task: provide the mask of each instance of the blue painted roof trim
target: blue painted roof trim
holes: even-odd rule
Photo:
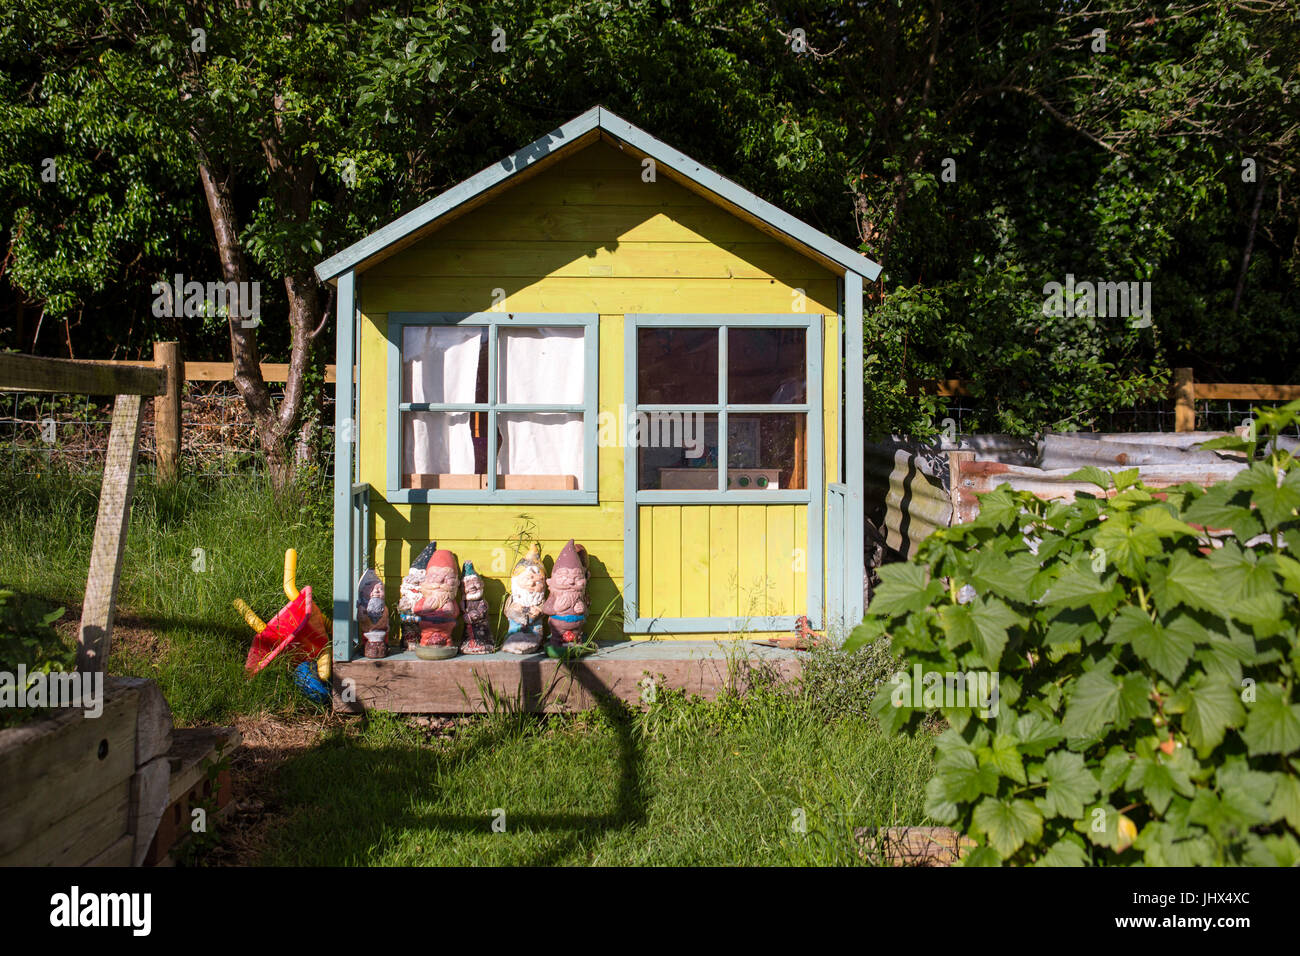
[[[516,152],[430,200],[316,266],[316,273],[322,281],[332,280],[506,180],[537,161],[569,147],[591,131],[599,130],[639,151],[725,201],[741,209],[800,244],[871,282],[877,279],[881,266],[769,203],[603,108],[596,106]]]

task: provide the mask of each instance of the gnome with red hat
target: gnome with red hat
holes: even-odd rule
[[[458,560],[452,552],[444,549],[432,550],[431,544],[417,559],[416,564],[424,564],[422,572],[414,565],[402,585],[398,611],[402,613],[404,635],[410,649],[413,637],[418,640],[417,647],[438,649],[444,652],[440,656],[453,656],[457,651],[454,635],[459,617],[458,597],[460,586]]]
[[[541,610],[548,615],[551,633],[546,646],[547,654],[552,657],[566,657],[586,651],[583,638],[583,627],[588,607],[586,591],[589,577],[586,550],[571,539],[566,544],[555,561],[548,583],[549,595]]]

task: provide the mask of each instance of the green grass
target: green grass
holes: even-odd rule
[[[377,713],[362,720],[330,720],[317,745],[284,761],[267,796],[279,809],[262,838],[266,864],[604,864],[608,865],[860,863],[854,827],[924,823],[924,786],[932,771],[929,740],[884,736],[864,714],[868,697],[894,664],[879,647],[853,655],[819,652],[806,664],[802,697],[769,688],[710,704],[666,693],[643,714],[612,705],[587,715],[545,718],[508,712],[509,708],[460,723],[453,737],[430,740],[407,720]],[[321,713],[292,687],[287,668],[274,665],[249,682],[242,669],[251,634],[229,603],[241,596],[265,618],[280,607],[283,549],[291,545],[299,551],[299,578],[328,607],[331,557],[327,496],[319,484],[292,504],[276,505],[262,477],[185,480],[172,489],[138,484],[125,557],[110,672],[156,678],[181,725],[229,722],[238,715]],[[82,598],[98,499],[98,481],[92,476],[48,474],[5,478],[11,493],[0,519],[0,585],[74,608]],[[504,833],[491,830],[495,809],[505,810]],[[195,548],[205,549],[205,571],[194,570]]]
[[[421,732],[396,716],[374,715],[364,724],[332,730],[317,748],[289,761],[282,770],[278,797],[287,819],[273,835],[261,862],[294,865],[762,865],[862,863],[853,834],[854,827],[923,823],[924,784],[931,772],[928,740],[884,736],[873,723],[856,720],[828,721],[815,702],[769,690],[710,704],[667,694],[644,714],[613,707],[586,715],[548,718],[503,713],[483,717],[463,727],[452,739],[426,742]],[[503,833],[491,828],[497,811],[504,811]],[[801,810],[805,832],[795,829]]]
[[[332,549],[320,489],[304,492],[300,500],[277,505],[263,476],[251,475],[224,479],[186,478],[174,487],[157,487],[147,478],[137,483],[120,585],[115,633],[120,636],[109,653],[109,673],[153,678],[161,685],[179,724],[226,722],[238,714],[311,708],[292,685],[287,668],[273,667],[249,682],[242,665],[253,635],[231,606],[232,598],[242,597],[266,620],[286,602],[282,590],[283,552],[288,546],[298,549],[298,585],[312,585],[314,598],[328,609],[331,590]],[[98,476],[47,472],[38,476],[7,475],[8,506],[0,516],[0,585],[70,608],[67,617],[74,621],[83,597],[99,495]],[[153,642],[131,640],[140,631],[152,634]],[[196,570],[196,548],[203,551],[202,571]]]

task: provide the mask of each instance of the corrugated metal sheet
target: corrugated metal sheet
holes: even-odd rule
[[[870,535],[900,557],[911,557],[920,543],[937,529],[972,520],[978,513],[978,496],[1004,484],[1048,500],[1072,500],[1079,491],[1097,492],[1097,486],[1067,477],[1086,465],[1112,471],[1136,467],[1146,486],[1158,489],[1188,482],[1206,486],[1232,477],[1246,466],[1241,456],[1198,450],[1195,446],[1224,433],[1047,434],[1039,443],[999,435],[968,436],[956,443],[921,443],[898,439],[864,446],[866,510]],[[968,455],[956,456],[957,482],[952,483],[953,452],[974,452],[974,461]]]
[[[939,445],[899,441],[867,445],[864,450],[866,516],[872,527],[867,529],[890,550],[906,556],[914,552],[916,546],[937,529],[951,525],[953,509],[949,489],[947,453]]]

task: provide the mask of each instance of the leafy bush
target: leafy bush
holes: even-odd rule
[[[937,532],[923,544],[914,562],[885,566],[867,617],[845,646],[856,648],[888,632],[905,668],[871,706],[887,730],[911,727],[936,706],[951,725],[936,741],[936,771],[927,788],[927,813],[975,838],[966,864],[1294,864],[1300,861],[1300,715],[1295,681],[1300,658],[1300,563],[1291,554],[1300,533],[1300,466],[1274,439],[1300,412],[1297,403],[1260,414],[1257,427],[1270,438],[1262,458],[1254,441],[1220,438],[1206,445],[1244,450],[1250,463],[1236,478],[1205,489],[1189,484],[1154,493],[1139,483],[1136,469],[1110,475],[1092,467],[1076,473],[1111,496],[1081,494],[1074,502],[1046,502],[1004,486],[984,496],[977,520]],[[935,677],[984,673],[997,690],[987,703],[942,696]]]
[[[75,648],[62,640],[51,625],[64,614],[64,608],[54,609],[39,600],[7,590],[0,590],[0,671],[12,675],[12,680],[17,680],[19,666],[28,674],[72,671],[75,667]],[[0,727],[10,726],[43,714],[44,708],[22,708],[0,707]]]
[[[850,652],[828,647],[815,647],[803,661],[800,680],[802,693],[814,708],[831,718],[868,717],[870,703],[882,686],[888,691],[888,682],[897,671],[901,661],[891,653],[889,640],[883,638]]]

